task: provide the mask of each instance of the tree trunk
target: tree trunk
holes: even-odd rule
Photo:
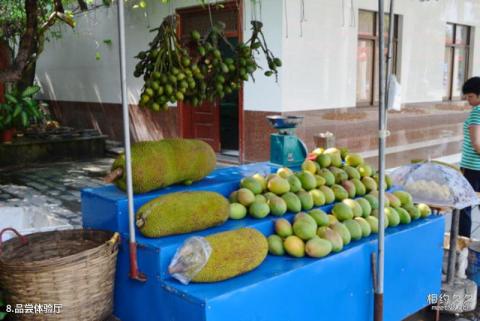
[[[0,70],[4,70],[8,68],[11,64],[11,55],[9,45],[3,42],[0,42]],[[1,82],[0,83],[0,103],[4,103],[5,84]]]
[[[38,28],[38,7],[37,0],[25,0],[26,22],[26,26],[24,34],[20,37],[19,48],[14,61],[9,67],[3,70],[0,70],[0,82],[14,82],[20,80],[23,72],[32,57],[33,50],[36,45]]]
[[[36,71],[36,60],[35,60],[26,67],[23,72],[21,76],[21,79],[16,83],[16,87],[20,90],[22,91],[26,88],[33,85],[34,83]]]

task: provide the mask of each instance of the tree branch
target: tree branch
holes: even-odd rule
[[[83,0],[77,0],[78,3],[81,11],[86,11],[88,10],[88,6],[86,2]]]
[[[43,33],[47,31],[50,27],[54,25],[57,19],[60,19],[71,27],[74,28],[74,21],[66,16],[64,13],[58,12],[53,12],[49,17],[45,23],[40,27],[39,33]]]
[[[63,4],[61,0],[54,0],[55,7],[55,11],[63,13],[65,12],[64,9]]]
[[[0,82],[12,82],[20,80],[23,71],[29,63],[29,61],[33,54],[33,50],[37,34],[36,35],[37,27],[38,7],[37,0],[25,0],[26,24],[25,31],[21,37],[17,54],[13,64],[8,67],[7,69],[0,71]]]

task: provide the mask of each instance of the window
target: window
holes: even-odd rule
[[[360,10],[359,15],[357,59],[357,82],[356,91],[357,103],[360,105],[373,105],[378,99],[378,43],[379,35],[377,24],[377,13],[373,12]],[[399,16],[394,14],[394,21],[393,26],[394,30],[392,60],[392,73],[397,74],[397,59],[398,37],[398,26]],[[384,38],[387,42],[388,36],[389,16],[385,14],[384,23]],[[385,48],[385,56],[386,56],[388,48]]]
[[[461,89],[469,74],[469,59],[470,41],[471,27],[449,23],[446,27],[445,50],[444,73],[443,85],[444,87],[444,100],[456,100],[461,99],[462,95]]]

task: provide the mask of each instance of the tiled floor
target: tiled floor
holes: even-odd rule
[[[33,206],[45,211],[56,218],[63,220],[76,227],[81,227],[81,221],[80,190],[86,187],[97,187],[104,184],[102,180],[103,176],[107,173],[113,161],[111,158],[103,158],[87,162],[77,162],[59,163],[51,164],[12,171],[4,171],[0,172],[0,206],[28,207]]]
[[[75,227],[79,227],[82,225],[81,218],[81,189],[88,187],[96,187],[104,185],[103,178],[109,171],[113,160],[112,158],[103,158],[85,162],[70,162],[49,164],[15,170],[5,171],[0,171],[0,206],[28,207],[33,206],[39,208],[54,217],[65,221]],[[233,166],[222,163],[218,163],[217,167]]]

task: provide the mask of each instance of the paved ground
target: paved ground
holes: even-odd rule
[[[76,227],[81,227],[80,190],[86,187],[98,187],[104,184],[102,179],[109,170],[113,160],[112,158],[103,158],[85,162],[71,162],[42,165],[21,169],[0,171],[0,206],[33,208],[42,211],[55,218]],[[457,316],[442,314],[440,321],[475,321],[480,320],[480,312],[477,308],[477,311],[463,316]],[[420,321],[435,320],[433,312],[425,310],[407,319],[409,321]],[[480,240],[480,212],[476,209],[473,214],[473,237]],[[446,222],[451,221],[448,216]],[[219,167],[226,166],[220,163]],[[450,225],[447,223],[447,231]]]
[[[86,162],[78,162],[58,163],[41,166],[32,167],[11,171],[0,171],[0,206],[27,207],[33,206],[46,211],[53,217],[63,220],[76,227],[81,227],[81,221],[80,190],[86,187],[97,187],[103,185],[103,177],[108,171],[113,161],[110,157]]]

